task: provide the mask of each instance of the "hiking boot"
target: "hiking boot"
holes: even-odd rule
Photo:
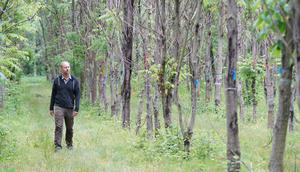
[[[67,148],[67,149],[72,150],[73,150],[73,146],[72,145],[68,145]]]
[[[58,152],[62,150],[62,147],[58,146],[55,147],[55,152]]]

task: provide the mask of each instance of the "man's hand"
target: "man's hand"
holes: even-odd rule
[[[52,110],[51,109],[50,114],[53,118],[54,114],[54,111]]]
[[[74,111],[73,110],[73,115],[72,116],[74,117],[78,115],[78,112]]]

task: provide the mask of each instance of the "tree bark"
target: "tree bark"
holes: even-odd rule
[[[228,171],[233,172],[240,171],[240,159],[241,155],[240,148],[239,137],[238,120],[237,111],[236,106],[237,108],[236,85],[236,76],[237,54],[237,40],[238,36],[237,23],[237,5],[235,0],[228,0],[228,17],[227,21],[228,39],[228,67],[226,83],[226,101],[227,123],[227,147]]]
[[[140,96],[140,101],[139,103],[137,116],[136,123],[136,135],[138,135],[140,131],[142,122],[142,116],[144,108],[144,103],[145,91],[146,90],[142,89],[139,98]]]
[[[289,114],[290,114],[290,105],[291,89],[292,75],[293,65],[292,60],[293,40],[292,42],[293,33],[292,28],[289,27],[293,25],[291,18],[289,18],[286,29],[286,33],[284,37],[285,44],[282,49],[282,55],[281,60],[283,72],[282,73],[279,88],[279,105],[278,112],[275,124],[273,131],[273,136],[272,151],[269,164],[269,168],[270,172],[281,172],[284,170],[283,166],[283,162],[285,146],[287,130]]]
[[[273,128],[274,124],[274,89],[273,74],[272,69],[272,65],[270,64],[270,60],[269,56],[268,49],[267,41],[265,41],[265,48],[264,46],[265,52],[265,60],[266,72],[265,83],[267,99],[268,111],[268,125],[267,123],[268,128]]]
[[[212,63],[211,59],[212,53],[211,55],[212,41],[212,36],[210,31],[208,31],[207,44],[207,51],[205,61],[205,72],[206,90],[206,102],[210,102],[211,97],[212,85]],[[208,29],[210,30],[211,26],[210,28],[211,22],[211,17],[209,13],[208,16]]]
[[[158,105],[159,97],[159,90],[161,89],[160,86],[161,86],[160,81],[154,83],[154,90],[153,107],[154,121],[155,135],[157,135],[160,128],[159,113],[159,103]],[[160,15],[159,4],[159,0],[155,0],[154,5],[153,5],[155,9],[155,29],[158,33],[162,32],[159,30],[161,29],[160,24]],[[156,38],[156,46],[154,50],[154,61],[156,65],[159,65],[161,61],[161,55],[160,42],[160,38],[158,35]]]
[[[223,32],[223,13],[224,15],[223,8],[223,4],[221,1],[220,10],[219,22],[218,37],[218,45],[216,63],[216,74],[215,91],[215,103],[216,107],[219,107],[221,103],[221,97],[222,79],[222,73],[223,63],[222,65],[223,59],[223,41],[224,37]]]
[[[296,0],[293,0],[294,10],[295,8],[294,23],[293,28],[294,32],[293,33],[293,37],[295,45],[296,53],[296,83],[296,89],[297,101],[298,109],[300,109],[300,2]]]
[[[161,90],[162,96],[161,95],[162,99],[163,114],[165,126],[165,128],[167,128],[171,127],[172,122],[171,117],[171,109],[172,97],[172,93],[171,88],[167,88],[166,86],[166,82],[168,82],[168,79],[166,77],[166,73],[167,53],[167,49],[166,26],[166,9],[165,0],[161,0],[161,15],[160,13],[161,21],[160,23],[161,25],[161,49],[162,47],[161,54],[162,52],[161,56],[162,62],[161,61],[162,71],[162,75],[161,79],[162,83],[162,92]]]
[[[167,41],[166,36],[166,5],[165,0],[161,0],[159,5],[159,0],[156,0],[156,10],[160,10],[155,14],[158,15],[160,29],[160,33],[158,39],[159,44],[160,62],[160,68],[158,85],[160,90],[163,112],[163,116],[165,125],[165,129],[171,127],[172,120],[171,119],[171,110],[172,96],[172,92],[171,88],[167,88],[165,83],[169,81],[166,77],[167,54],[167,50],[166,41]]]
[[[85,58],[84,71],[85,69],[83,76],[82,85],[86,85],[85,86],[86,95],[89,101],[93,104],[95,104],[97,99],[97,83],[98,81],[97,74],[96,53],[93,49],[91,49],[92,44],[92,40],[91,36],[92,36],[94,32],[93,31],[94,26],[93,23],[93,18],[91,18],[91,13],[96,9],[97,5],[94,1],[90,0],[81,0],[78,2],[80,5],[80,13],[81,21],[84,26],[84,30],[82,31],[81,38],[83,40],[85,47]],[[62,33],[64,29],[62,26]]]
[[[152,139],[153,137],[153,117],[151,111],[151,85],[149,72],[150,66],[150,53],[148,49],[150,39],[150,35],[148,31],[148,30],[141,28],[140,31],[141,31],[142,45],[144,61],[143,60],[145,73],[144,80],[145,78],[145,83],[146,103],[146,113],[147,131],[147,135],[149,139]],[[149,10],[145,12],[146,14],[146,18],[148,19],[150,18],[150,14]],[[151,25],[149,21],[147,20],[146,19],[145,24],[147,24],[148,28],[151,28]]]
[[[153,104],[153,109],[154,121],[154,125],[155,135],[159,134],[158,133],[159,128],[160,129],[159,111],[159,103],[158,105],[159,99],[159,91],[158,91],[159,89],[157,85],[158,84],[155,84],[154,89],[154,96],[152,104]]]
[[[243,81],[239,80],[237,82],[237,91],[238,103],[240,115],[240,119],[241,121],[245,121],[244,113],[245,109],[244,111],[245,108],[242,90],[243,84],[242,86],[242,82]]]
[[[252,112],[253,122],[256,122],[257,118],[257,108],[256,91],[256,75],[253,79],[252,77],[251,84],[252,100],[253,110]],[[257,40],[253,40],[253,48],[252,53],[253,57],[253,61],[252,66],[253,64],[253,69],[256,73],[256,68],[258,52],[258,45],[256,41]]]
[[[102,61],[98,62],[98,66],[100,73],[99,71],[99,76],[98,81],[99,79],[98,85],[99,91],[99,97],[100,103],[102,103],[105,109],[106,113],[108,109],[108,103],[106,93],[106,85],[107,77],[108,69],[107,71],[108,66],[107,61],[108,57],[107,56],[109,55],[106,55],[106,59]]]
[[[294,107],[295,95],[296,97],[295,92],[295,88],[293,84],[291,86],[291,95],[290,102],[291,100],[290,108],[289,123],[289,130],[290,132],[294,131],[295,125]]]
[[[202,1],[198,2],[198,0],[195,4],[196,8],[195,21],[193,27],[194,37],[192,42],[192,46],[191,53],[189,61],[191,73],[191,96],[192,112],[189,124],[186,131],[184,133],[184,148],[187,153],[191,152],[190,151],[190,145],[193,133],[193,129],[194,127],[197,110],[197,98],[198,96],[197,91],[199,88],[200,77],[199,72],[200,59],[198,55],[198,52],[201,38],[200,31],[201,31],[200,26],[201,12],[202,5]],[[183,124],[179,125],[183,127]]]
[[[123,1],[124,5],[123,10],[124,14],[123,23],[123,36],[122,53],[124,61],[124,78],[122,88],[122,101],[123,105],[122,116],[122,127],[125,128],[129,127],[130,129],[130,110],[131,88],[131,84],[132,62],[132,56],[133,34],[133,23],[134,19],[133,15],[134,9],[134,0],[125,0]]]
[[[3,8],[1,8],[0,15],[0,20],[2,20],[2,16],[5,12],[8,6],[8,4],[10,0],[6,0],[4,4]]]

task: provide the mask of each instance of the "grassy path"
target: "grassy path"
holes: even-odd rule
[[[21,94],[22,110],[23,110],[22,114],[18,115],[7,116],[7,125],[11,126],[13,135],[16,136],[16,156],[14,160],[2,165],[0,169],[7,171],[51,171],[55,172],[62,171],[119,171],[119,169],[123,169],[123,163],[114,163],[114,158],[123,158],[115,156],[117,150],[109,144],[119,142],[123,139],[121,135],[117,137],[112,135],[115,129],[113,127],[111,132],[107,127],[111,124],[111,120],[92,118],[88,111],[83,110],[75,120],[74,143],[75,148],[71,152],[65,149],[58,153],[53,153],[53,140],[54,122],[48,111],[50,96],[50,84],[42,79],[25,78],[22,82]],[[107,137],[101,133],[112,134]]]
[[[58,153],[54,153],[53,144],[54,120],[49,114],[50,84],[42,78],[26,78],[22,80],[20,94],[20,101],[22,105],[19,114],[8,113],[4,118],[3,123],[11,129],[11,133],[14,137],[15,145],[15,156],[10,160],[6,161],[0,165],[0,171],[28,171],[45,172],[76,171],[80,172],[95,171],[164,171],[182,171],[182,167],[177,167],[172,163],[162,161],[156,164],[148,164],[139,158],[143,153],[138,151],[135,153],[131,146],[135,141],[136,136],[132,132],[125,131],[120,128],[121,124],[116,123],[111,119],[104,116],[97,117],[97,109],[82,105],[79,116],[75,118],[74,131],[74,150],[70,151],[64,147],[62,151]],[[63,146],[65,144],[63,137]]]
[[[15,172],[58,172],[63,171],[88,172],[101,171],[118,172],[122,171],[126,172],[139,171],[168,171],[172,172],[181,171],[207,171],[211,172],[226,171],[226,147],[224,143],[226,139],[225,120],[223,117],[218,117],[214,114],[200,114],[197,120],[193,144],[194,158],[187,160],[183,160],[179,153],[169,151],[173,149],[176,150],[172,144],[178,143],[174,137],[169,138],[171,145],[166,139],[154,144],[143,140],[144,137],[138,137],[132,132],[121,129],[121,124],[110,118],[109,114],[99,113],[99,109],[86,105],[83,101],[79,115],[75,120],[74,131],[74,150],[70,151],[64,148],[60,153],[54,153],[53,142],[54,123],[53,118],[49,115],[50,85],[44,78],[24,78],[19,89],[19,99],[11,103],[16,105],[19,100],[20,105],[17,111],[13,111],[12,108],[0,112],[0,124],[10,129],[10,135],[13,139],[11,143],[15,153],[10,159],[1,162],[0,167],[0,171]],[[247,168],[253,171],[257,171],[262,172],[267,171],[267,165],[271,146],[266,144],[270,141],[270,131],[266,129],[265,121],[262,120],[256,124],[248,123],[241,125],[240,130],[242,156],[242,160],[248,167],[242,165],[242,171],[248,171]],[[300,146],[299,142],[300,134],[298,128],[295,132],[290,134],[288,138],[285,161],[287,171],[294,171],[296,165],[298,171],[300,167]],[[170,153],[173,156],[160,156]],[[162,150],[166,147],[172,148],[169,150]],[[158,154],[159,151],[165,152]]]

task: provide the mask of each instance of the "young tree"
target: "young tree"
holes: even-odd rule
[[[188,125],[186,130],[183,129],[183,120],[180,120],[180,126],[183,133],[184,141],[184,148],[186,152],[190,152],[190,145],[193,133],[197,110],[197,101],[198,95],[197,91],[199,88],[200,77],[199,73],[200,67],[200,59],[198,55],[199,45],[200,45],[201,31],[201,27],[202,5],[202,1],[198,1],[194,4],[191,4],[194,6],[195,10],[195,18],[193,26],[192,26],[194,38],[191,42],[191,52],[189,62],[190,66],[191,80],[191,96],[192,112],[189,124]]]
[[[122,116],[122,124],[123,128],[130,127],[130,109],[131,87],[131,83],[132,63],[133,65],[132,58],[132,53],[133,37],[134,7],[134,0],[124,0],[123,3],[123,34],[122,54],[124,62],[124,78],[122,88],[122,101],[123,105]]]
[[[283,161],[287,130],[288,120],[290,112],[291,83],[292,79],[292,75],[293,63],[291,63],[292,59],[292,51],[293,45],[292,36],[292,32],[291,27],[287,26],[286,34],[284,37],[284,41],[287,43],[283,45],[281,61],[283,71],[282,73],[279,88],[280,92],[279,93],[279,104],[277,117],[273,131],[273,136],[272,151],[270,159],[269,170],[272,172],[283,172]],[[292,24],[291,19],[289,19],[289,24]]]
[[[220,105],[221,101],[221,97],[222,79],[223,60],[224,59],[223,54],[223,41],[224,37],[223,28],[223,21],[224,9],[223,4],[224,4],[221,0],[220,5],[220,13],[219,17],[218,34],[218,46],[217,50],[216,67],[216,73],[215,92],[215,104],[218,108]]]
[[[237,107],[236,77],[237,57],[237,33],[238,35],[237,26],[237,5],[235,0],[228,0],[228,17],[227,21],[228,39],[228,66],[226,82],[226,102],[227,124],[227,151],[228,167],[228,171],[231,172],[236,171],[240,171],[240,158],[241,156],[239,139],[238,118],[237,111],[236,107]]]
[[[274,90],[274,81],[272,64],[270,60],[268,49],[268,42],[270,41],[265,41],[264,44],[265,62],[266,71],[265,84],[266,90],[267,96],[266,94],[267,99],[268,111],[268,125],[267,123],[268,128],[273,128],[274,124],[274,103],[275,99]]]

